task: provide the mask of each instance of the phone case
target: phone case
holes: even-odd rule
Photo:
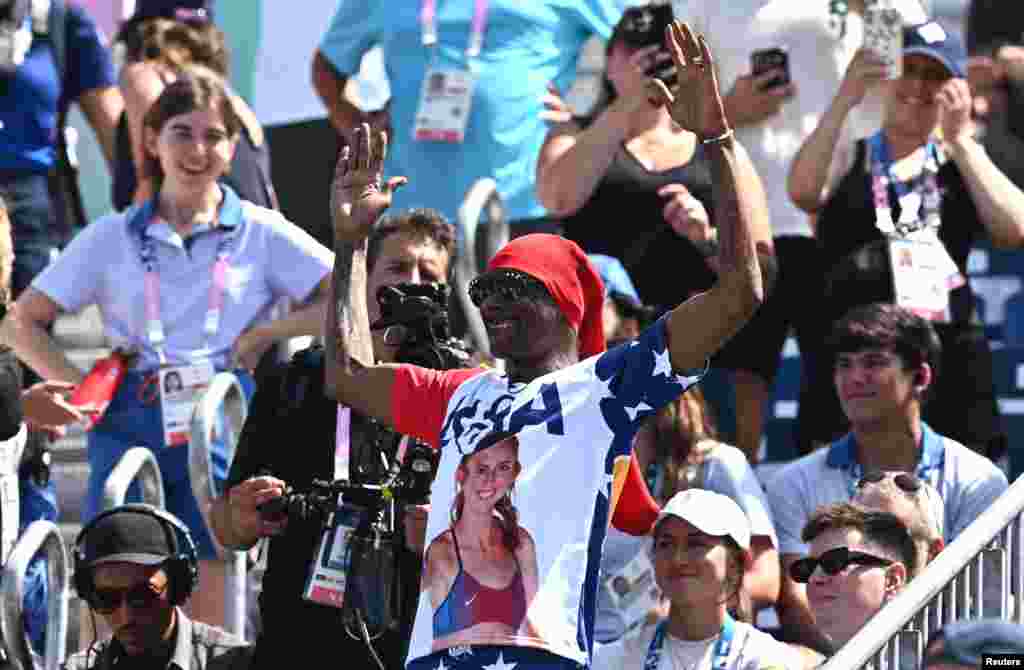
[[[773,88],[789,84],[790,80],[788,53],[786,49],[782,47],[757,50],[751,54],[751,73],[756,76],[774,68],[782,68],[785,72],[765,83],[765,88]]]
[[[885,65],[887,69],[886,79],[899,79],[902,75],[903,21],[900,12],[892,6],[878,2],[869,5],[866,9],[864,17],[864,47],[874,53]]]

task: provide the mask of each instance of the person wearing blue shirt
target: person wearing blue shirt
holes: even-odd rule
[[[62,4],[63,21],[54,21],[60,13],[53,10],[34,19],[31,11],[26,18],[32,32],[31,44],[19,65],[0,69],[0,193],[4,196],[12,222],[16,256],[12,284],[15,298],[50,261],[51,250],[59,245],[57,211],[50,194],[47,177],[57,166],[58,117],[72,103],[77,102],[97,136],[108,165],[112,165],[114,129],[123,107],[111,58],[91,17],[81,8],[65,0],[50,0]],[[63,73],[54,45],[63,39]],[[42,3],[35,0],[27,4],[34,10]]]
[[[342,133],[364,121],[389,129],[388,171],[394,174],[417,175],[410,185],[396,194],[395,208],[432,206],[454,221],[460,204],[476,179],[494,177],[511,221],[541,217],[545,212],[535,199],[534,166],[547,129],[542,117],[542,99],[550,82],[565,90],[575,75],[577,58],[584,43],[594,34],[607,40],[624,7],[624,0],[461,0],[384,3],[368,0],[342,0],[313,60],[313,81],[334,126]],[[367,114],[343,98],[345,80],[358,70],[362,56],[376,44],[382,48],[385,67],[393,95],[385,113]],[[459,91],[468,80],[468,95],[460,97]],[[423,91],[425,81],[435,84]],[[426,106],[430,97],[437,105]]]

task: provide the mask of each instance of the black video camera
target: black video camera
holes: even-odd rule
[[[385,342],[399,347],[396,356],[397,361],[437,370],[448,370],[468,367],[470,353],[463,342],[451,335],[448,308],[450,289],[447,285],[436,283],[405,283],[380,288],[376,296],[380,306],[381,318],[371,325],[372,330],[385,330]]]

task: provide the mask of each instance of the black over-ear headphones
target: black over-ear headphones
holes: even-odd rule
[[[125,504],[103,512],[98,515],[81,529],[74,543],[74,568],[72,582],[79,596],[87,602],[91,604],[94,587],[91,557],[86,556],[86,539],[90,531],[103,519],[116,514],[131,513],[148,515],[157,519],[167,535],[168,546],[177,547],[178,553],[170,556],[159,566],[168,574],[168,593],[170,602],[174,605],[181,605],[188,599],[198,584],[199,567],[197,550],[188,528],[178,519],[162,509],[146,504]]]

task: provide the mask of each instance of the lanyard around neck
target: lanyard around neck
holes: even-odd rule
[[[146,233],[147,227],[158,219],[154,216],[140,232],[140,259],[145,271],[144,279],[145,327],[147,338],[156,352],[161,366],[168,363],[164,347],[166,340],[164,325],[160,313],[160,287],[156,247],[153,238]],[[203,348],[210,349],[214,337],[220,328],[229,264],[228,259],[236,234],[229,229],[215,225],[214,231],[219,233],[212,279],[208,295],[208,305],[203,325]]]
[[[735,630],[735,620],[727,613],[718,639],[716,643],[712,665],[712,670],[723,670],[727,667],[727,663]],[[666,632],[666,622],[662,621],[657,626],[654,637],[650,644],[644,664],[644,670],[657,670],[660,663]]]
[[[922,228],[930,228],[936,231],[941,223],[940,218],[941,198],[937,184],[938,164],[938,151],[935,141],[930,139],[925,148],[926,154],[921,176],[915,180],[913,191],[919,206],[918,211],[918,220],[914,222],[905,221],[906,215],[902,215],[900,222],[894,222],[889,201],[888,187],[891,183],[901,204],[912,191],[910,186],[893,175],[893,164],[889,144],[881,130],[869,139],[871,154],[872,195],[876,212],[876,225],[881,232],[888,235],[895,234],[902,237]]]
[[[475,0],[474,14],[472,21],[469,42],[466,49],[466,55],[468,59],[476,58],[480,53],[482,49],[489,7],[489,0]],[[436,14],[437,0],[422,0],[420,16],[422,43],[425,47],[432,48],[436,46],[438,41]]]

